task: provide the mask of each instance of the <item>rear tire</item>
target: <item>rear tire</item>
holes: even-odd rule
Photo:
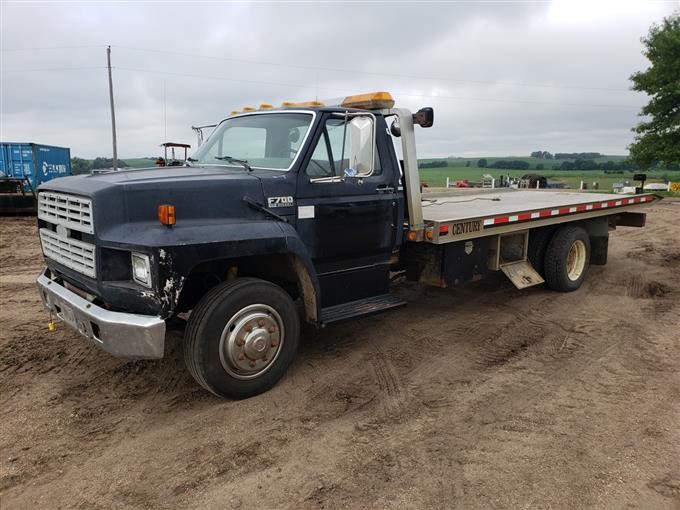
[[[257,395],[273,387],[284,374],[294,358],[299,344],[300,328],[299,317],[293,300],[282,288],[270,282],[253,278],[241,278],[218,285],[208,292],[195,307],[190,316],[184,336],[184,355],[187,368],[199,384],[216,395],[225,398],[240,399]]]
[[[554,230],[549,227],[545,227],[530,231],[528,246],[527,257],[536,271],[542,276],[544,276],[546,250],[552,234]]]
[[[577,290],[582,284],[589,268],[590,252],[590,240],[588,234],[583,228],[574,226],[564,226],[557,230],[551,238],[546,249],[544,264],[544,277],[549,288],[557,291],[568,292]]]

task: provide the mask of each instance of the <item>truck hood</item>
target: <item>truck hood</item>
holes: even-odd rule
[[[169,167],[126,170],[90,175],[78,175],[57,179],[40,186],[38,190],[50,190],[77,194],[90,197],[100,191],[115,186],[131,187],[140,186],[153,186],[178,185],[182,187],[189,181],[194,182],[205,181],[216,182],[214,181],[226,182],[246,180],[247,181],[258,179],[239,167],[228,167]]]
[[[123,226],[129,231],[137,226],[164,228],[157,219],[158,205],[170,204],[175,206],[178,227],[185,227],[217,220],[249,221],[255,219],[262,219],[262,213],[247,205],[242,198],[246,196],[260,203],[265,203],[260,178],[238,167],[165,167],[150,169],[130,170],[92,175],[67,177],[53,180],[39,187],[39,191],[55,191],[88,197],[92,199],[92,210],[96,237],[106,237],[107,232],[120,231]]]

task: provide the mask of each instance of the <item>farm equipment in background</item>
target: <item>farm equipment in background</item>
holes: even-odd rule
[[[169,166],[183,166],[187,160],[188,152],[192,145],[180,143],[166,142],[160,145],[164,148],[164,157],[159,157],[156,161],[156,166],[162,167]],[[184,156],[182,160],[177,159],[175,152],[176,148],[184,149]],[[172,151],[169,159],[168,157],[168,149]]]

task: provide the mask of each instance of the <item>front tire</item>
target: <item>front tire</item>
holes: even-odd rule
[[[564,226],[556,231],[549,241],[546,251],[544,265],[544,275],[547,286],[551,289],[563,292],[569,292],[577,290],[582,284],[589,268],[590,252],[590,240],[588,234],[583,228],[574,226]]]
[[[199,384],[216,395],[224,398],[241,399],[259,394],[273,387],[284,374],[294,358],[299,344],[300,328],[299,317],[293,300],[282,288],[270,282],[253,278],[241,278],[218,285],[208,292],[194,308],[188,322],[184,339],[184,358],[189,371]]]

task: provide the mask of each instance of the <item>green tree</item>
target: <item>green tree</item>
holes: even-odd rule
[[[487,167],[487,159],[483,158],[478,160],[477,165],[479,168],[483,168]]]
[[[641,40],[645,46],[644,54],[651,64],[647,70],[633,74],[630,78],[633,83],[633,90],[647,93],[650,97],[649,103],[642,108],[641,115],[646,118],[632,129],[636,133],[635,140],[629,147],[631,158],[642,165],[649,166],[659,162],[665,165],[680,162],[680,12],[664,19],[660,25],[655,24],[650,29],[649,34]]]
[[[82,158],[77,157],[73,157],[71,160],[72,174],[85,174],[90,172],[91,168],[90,162]]]

